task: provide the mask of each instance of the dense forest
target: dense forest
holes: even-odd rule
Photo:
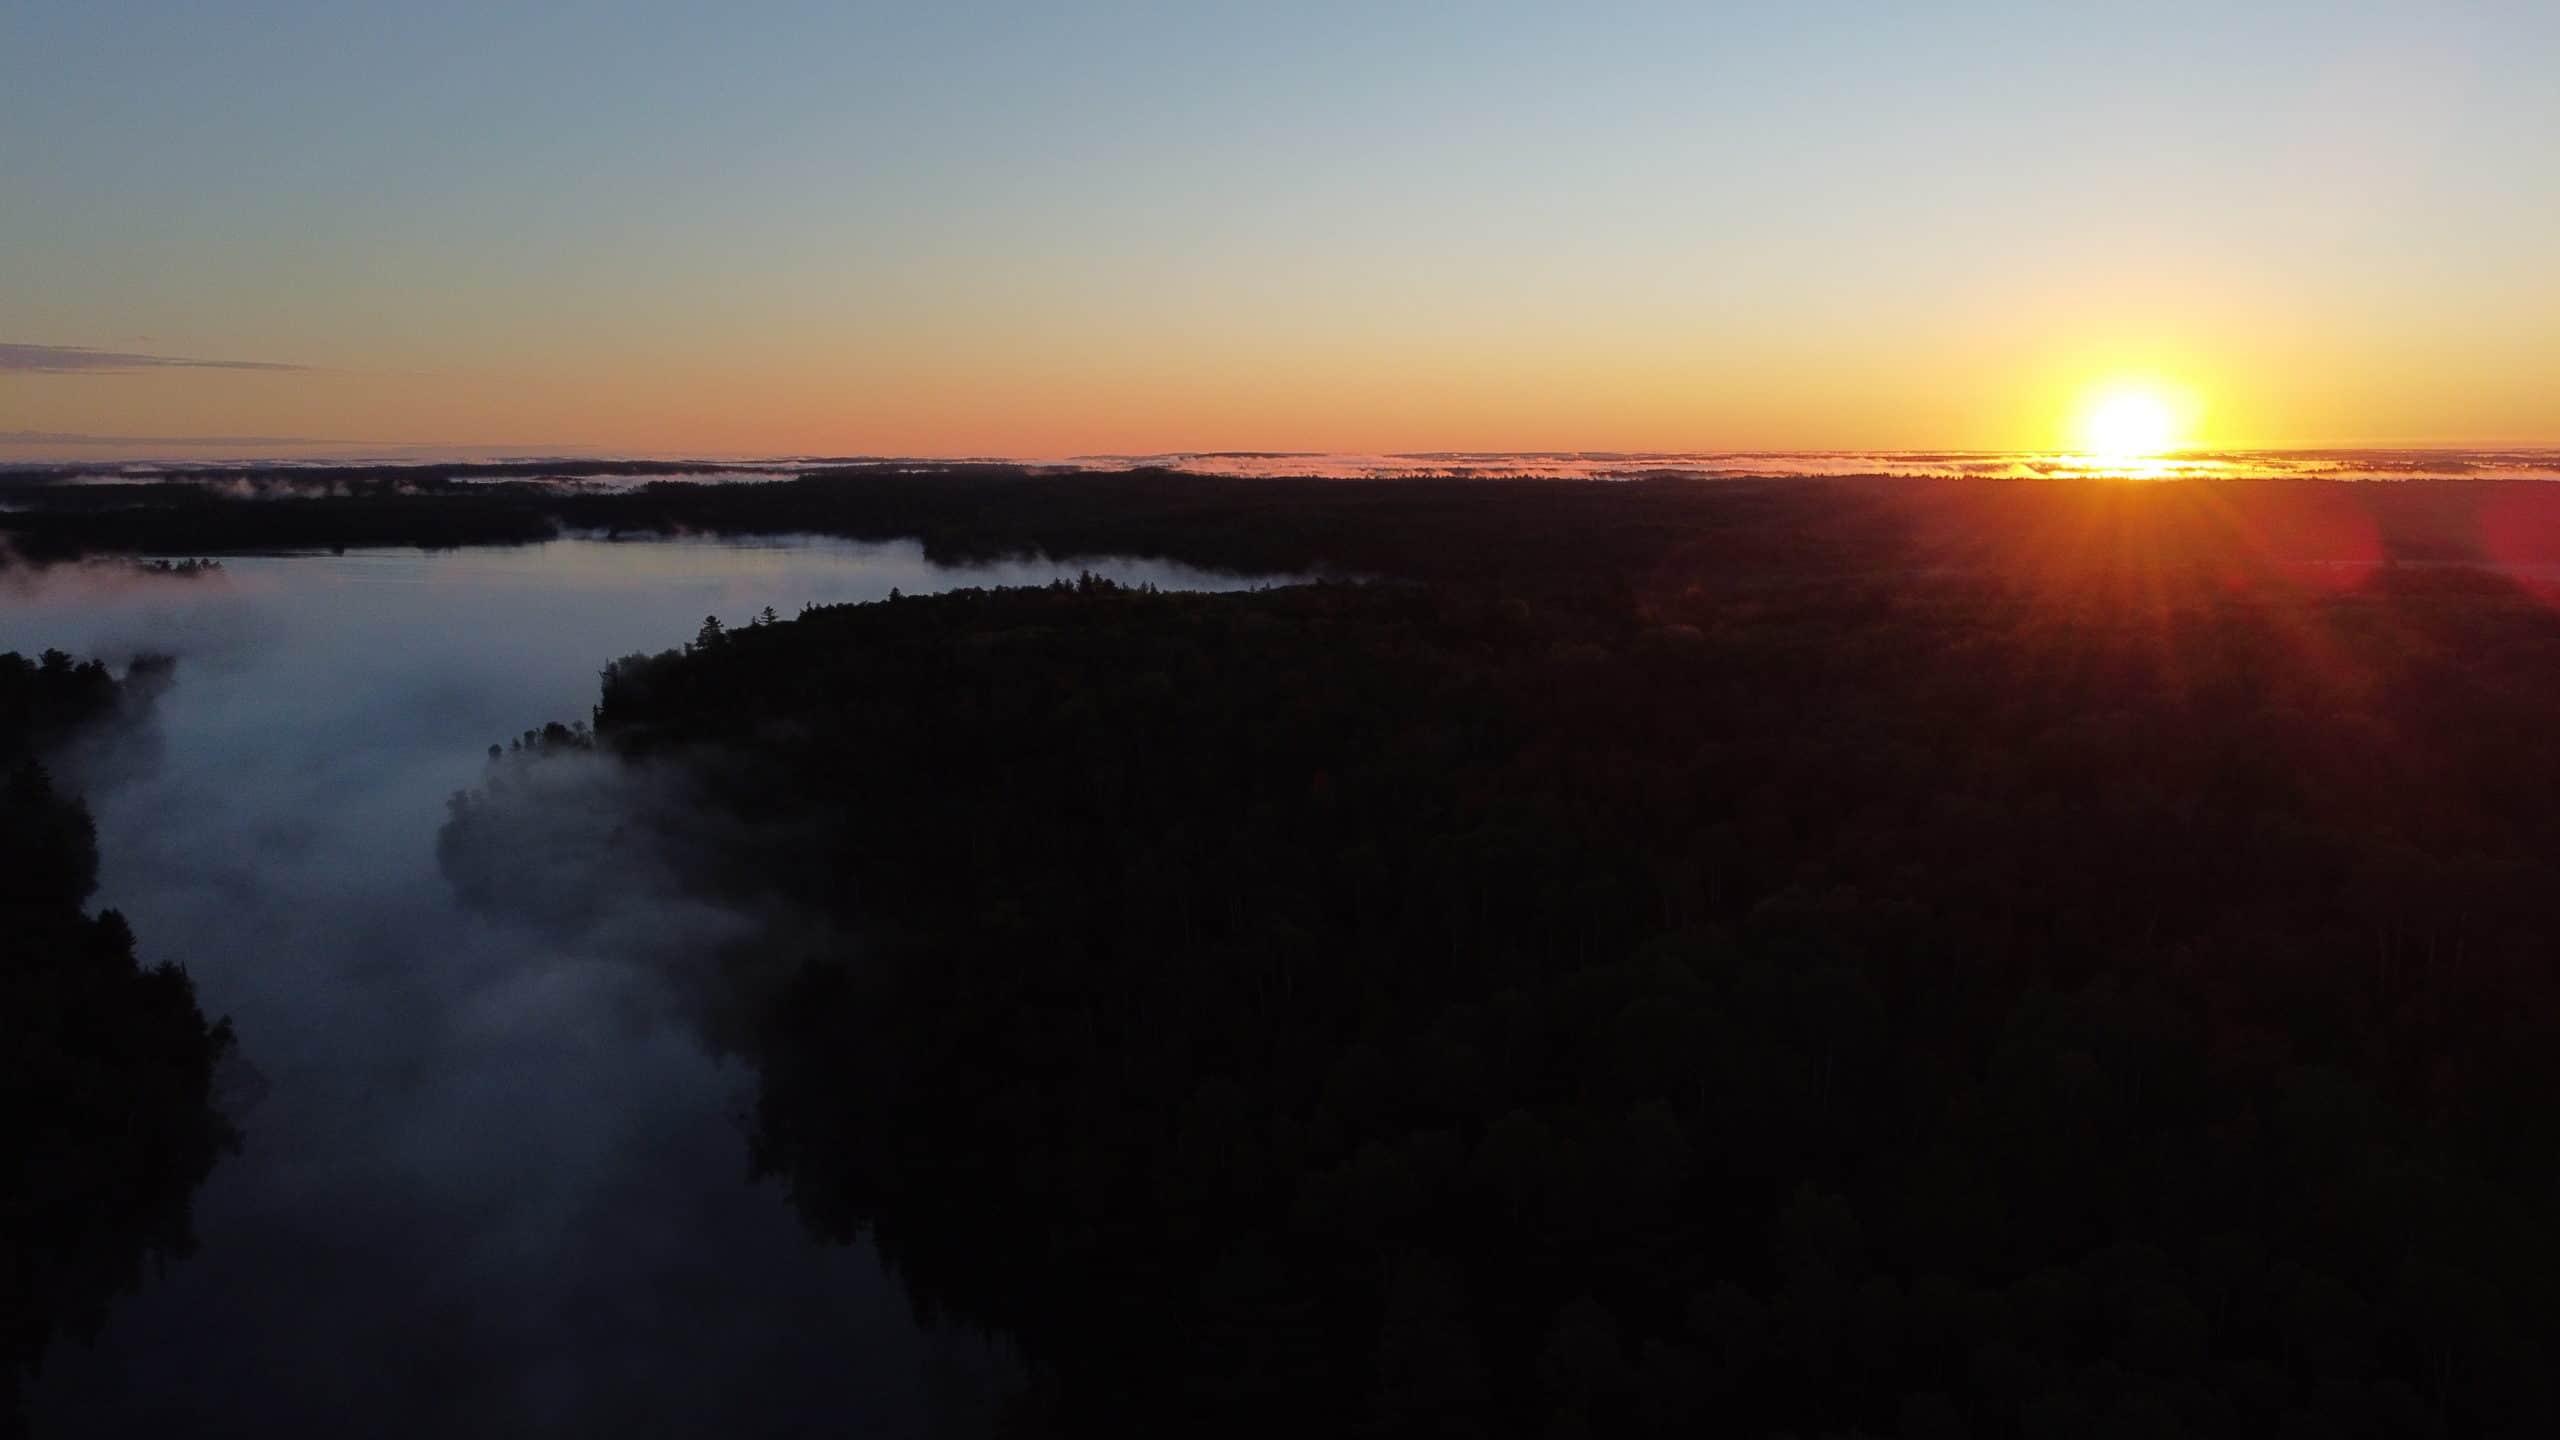
[[[116,910],[87,911],[98,871],[94,827],[82,799],[58,786],[43,760],[62,746],[130,718],[144,691],[165,680],[165,661],[139,660],[121,683],[101,664],[50,650],[37,659],[0,653],[0,1327],[0,1434],[18,1433],[18,1389],[56,1337],[94,1335],[114,1298],[140,1284],[146,1263],[188,1253],[188,1198],[236,1136],[210,1103],[214,1069],[232,1042],[227,1022],[207,1024],[183,970],[139,963],[134,934]]]
[[[872,1235],[925,1306],[1016,1335],[1038,1373],[1016,1418],[1056,1433],[2547,1435],[2560,1423],[2560,875],[2560,613],[2522,571],[2398,563],[2417,552],[2499,559],[2547,546],[2546,502],[2483,489],[1918,485],[1899,493],[1808,482],[1801,491],[1618,488],[1609,501],[1493,489],[1452,535],[1509,537],[1520,573],[1455,550],[1398,581],[1185,596],[1086,583],[817,609],[606,669],[594,726],[534,733],[456,804],[445,847],[467,855],[542,791],[506,779],[565,746],[685,784],[690,883],[771,920],[748,1052],[762,1075],[752,1149],[822,1235]],[[1243,543],[1219,521],[1190,557]]]

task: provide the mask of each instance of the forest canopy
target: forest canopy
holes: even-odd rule
[[[561,744],[684,778],[736,845],[692,882],[773,919],[772,945],[812,956],[762,1002],[753,1152],[824,1235],[872,1235],[925,1304],[1016,1335],[1038,1374],[1024,1417],[1063,1432],[1518,1434],[2544,1433],[2560,1420],[2560,1052],[2555,1052],[2560,651],[2552,594],[2488,568],[2390,563],[2365,496],[2278,512],[2212,489],[1981,487],[1962,499],[1785,510],[1793,529],[1559,536],[1544,567],[1204,596],[1083,583],[818,609],[608,668],[594,725],[496,757],[497,777]],[[464,852],[521,789],[459,797],[445,843]],[[2438,521],[2447,547],[2504,545],[2521,521]]]

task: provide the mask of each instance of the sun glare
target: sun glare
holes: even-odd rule
[[[2137,461],[2174,451],[2189,443],[2193,405],[2181,392],[2154,383],[2115,383],[2094,390],[2083,406],[2079,426],[2080,448],[2091,457],[2109,463]]]

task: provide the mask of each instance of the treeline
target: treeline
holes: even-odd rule
[[[2173,493],[2120,491],[2060,533],[2034,502],[1971,534],[1972,567],[1783,575],[1745,552],[1560,596],[1481,586],[1318,586],[1221,597],[1130,592],[1102,582],[821,609],[606,671],[596,742],[638,764],[681,766],[757,843],[696,879],[738,901],[856,937],[768,1002],[753,1148],[822,1234],[873,1234],[924,1303],[1016,1334],[1041,1374],[1023,1418],[1068,1433],[1670,1434],[2542,1434],[2560,1420],[2560,984],[2560,747],[2560,625],[2545,594],[2470,568],[2290,569]],[[1860,516],[1791,540],[1815,557],[1862,544]]]
[[[116,910],[87,911],[98,870],[94,826],[80,798],[57,787],[41,758],[84,733],[118,722],[135,682],[165,679],[166,662],[136,661],[137,674],[120,684],[102,664],[50,650],[37,659],[0,653],[0,1328],[0,1434],[19,1428],[18,1388],[56,1336],[93,1336],[115,1297],[139,1286],[146,1262],[189,1251],[188,1197],[236,1136],[210,1105],[214,1068],[232,1042],[227,1022],[207,1024],[183,970],[138,963],[134,934]]]
[[[1425,578],[1465,583],[1496,576],[1515,590],[1685,583],[1703,569],[1771,575],[2012,563],[2011,545],[2077,546],[2090,536],[2144,527],[2260,560],[2342,566],[2482,560],[2513,565],[2560,564],[2560,488],[2541,482],[2459,481],[2369,484],[2292,480],[2112,484],[1891,478],[1746,480],[1333,479],[1224,477],[1167,472],[1054,473],[1014,466],[879,464],[830,468],[793,480],[750,483],[655,482],[621,493],[566,492],[530,479],[456,479],[464,467],[317,482],[304,470],[232,474],[220,483],[18,484],[0,510],[0,550],[37,564],[117,552],[215,554],[262,550],[529,543],[571,533],[642,536],[815,534],[874,541],[918,539],[932,559],[957,563],[1020,554],[1151,557],[1243,573]]]

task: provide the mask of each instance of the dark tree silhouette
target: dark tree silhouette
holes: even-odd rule
[[[228,1023],[207,1024],[186,975],[173,965],[142,966],[130,928],[115,910],[86,913],[97,867],[94,827],[81,801],[58,790],[37,757],[46,748],[113,717],[123,697],[106,667],[49,650],[38,660],[0,654],[0,1327],[0,1430],[17,1431],[17,1388],[57,1335],[93,1336],[114,1297],[139,1285],[146,1261],[189,1251],[188,1198],[236,1135],[210,1106],[214,1067],[231,1043]],[[137,672],[152,677],[167,668],[138,661]]]
[[[1615,482],[1526,479],[1218,477],[1159,470],[1065,474],[1012,465],[872,462],[761,483],[650,482],[616,493],[541,484],[546,469],[512,464],[231,471],[218,487],[180,478],[74,486],[39,472],[0,476],[0,555],[45,563],[91,555],[530,543],[566,535],[829,535],[864,540],[917,540],[937,562],[987,561],[1015,555],[1159,557],[1237,573],[1390,576],[1476,586],[1497,575],[1513,594],[1566,588],[1644,592],[1701,575],[1794,577],[1810,569],[1913,573],[1986,563],[2079,565],[2097,534],[2221,547],[2219,564],[2280,560],[2355,572],[2392,561],[2560,564],[2560,489],[2541,481],[2442,480],[2378,484],[2290,480],[2129,485],[1873,477],[1712,480],[1666,476]]]
[[[804,930],[776,946],[827,949],[763,1004],[753,1152],[822,1235],[871,1234],[925,1305],[1015,1333],[1039,1375],[1024,1412],[1068,1433],[2526,1434],[2560,1425],[2560,1289],[2559,810],[2560,617],[2547,590],[2473,566],[2299,565],[2269,527],[2372,514],[2363,495],[2296,514],[2200,489],[1983,487],[1943,515],[1903,501],[1886,546],[1873,508],[1799,512],[1780,538],[1714,529],[1654,543],[1666,560],[1631,577],[1611,544],[1560,551],[1517,583],[1326,585],[1230,596],[1152,595],[1098,581],[820,609],[605,670],[595,743],[631,765],[681,772],[704,805],[677,823],[750,839],[689,879]],[[486,812],[536,788],[501,786],[456,807],[455,847]]]

